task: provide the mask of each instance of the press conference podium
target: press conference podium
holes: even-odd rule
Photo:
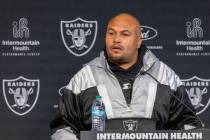
[[[206,129],[196,129],[192,130],[184,131],[179,130],[175,130],[171,131],[167,130],[144,131],[105,131],[101,132],[93,131],[81,131],[80,136],[80,140],[210,140],[210,130]]]
[[[106,121],[106,124],[105,131],[98,132],[96,131],[81,131],[80,134],[80,140],[210,140],[210,130],[205,128],[186,130],[182,130],[184,131],[178,130],[170,130],[172,131],[166,130],[156,130],[156,121],[151,119],[139,118],[123,118],[119,119],[111,119]]]

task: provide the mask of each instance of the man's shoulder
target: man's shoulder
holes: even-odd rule
[[[81,90],[84,90],[88,88],[96,86],[96,82],[94,76],[93,69],[95,69],[99,66],[100,66],[104,65],[102,64],[105,58],[103,58],[103,54],[101,53],[99,57],[95,57],[94,59],[87,63],[83,65],[83,66],[71,79],[69,83],[66,88],[72,90],[74,90],[75,93],[80,93]]]
[[[173,69],[165,63],[161,61],[156,61],[156,62],[151,70],[152,75],[154,75],[157,80],[162,84],[164,85],[168,85],[172,90],[176,90],[178,87],[182,85],[182,83],[179,77]]]
[[[105,62],[105,58],[106,60],[104,53],[104,51],[102,51],[101,53],[100,51],[100,55],[96,57],[84,65],[84,68],[87,64],[88,65],[92,67],[96,66],[101,67],[103,67]]]
[[[67,89],[72,90],[75,94],[79,94],[82,91],[88,88],[96,86],[96,83],[91,69],[89,65],[86,65],[76,73],[71,79],[69,83],[66,87]]]
[[[84,75],[88,74],[88,72],[93,68],[91,67],[96,67],[104,65],[102,64],[105,58],[103,58],[103,55],[101,51],[100,56],[98,56],[94,58],[88,62],[84,64],[83,65],[81,69],[77,71],[75,75],[74,74],[73,78],[77,76],[81,77],[82,76],[86,76]]]
[[[179,77],[172,68],[167,65],[167,64],[162,61],[157,57],[155,55],[151,50],[147,49],[143,58],[143,71],[145,71],[153,76],[160,84],[169,86],[172,90],[176,90],[182,83]]]

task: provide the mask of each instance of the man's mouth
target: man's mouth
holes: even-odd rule
[[[123,49],[123,47],[118,45],[113,45],[112,47],[111,45],[111,50],[116,51],[122,51]]]

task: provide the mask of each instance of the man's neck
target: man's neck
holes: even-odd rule
[[[138,60],[138,52],[133,59],[133,60],[127,63],[117,64],[118,66],[125,70],[129,69],[131,67],[135,64],[136,64],[136,63]]]

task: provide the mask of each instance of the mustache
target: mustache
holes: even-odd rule
[[[122,45],[118,44],[113,44],[113,46],[112,44],[110,48],[113,49],[124,49],[124,47]]]

